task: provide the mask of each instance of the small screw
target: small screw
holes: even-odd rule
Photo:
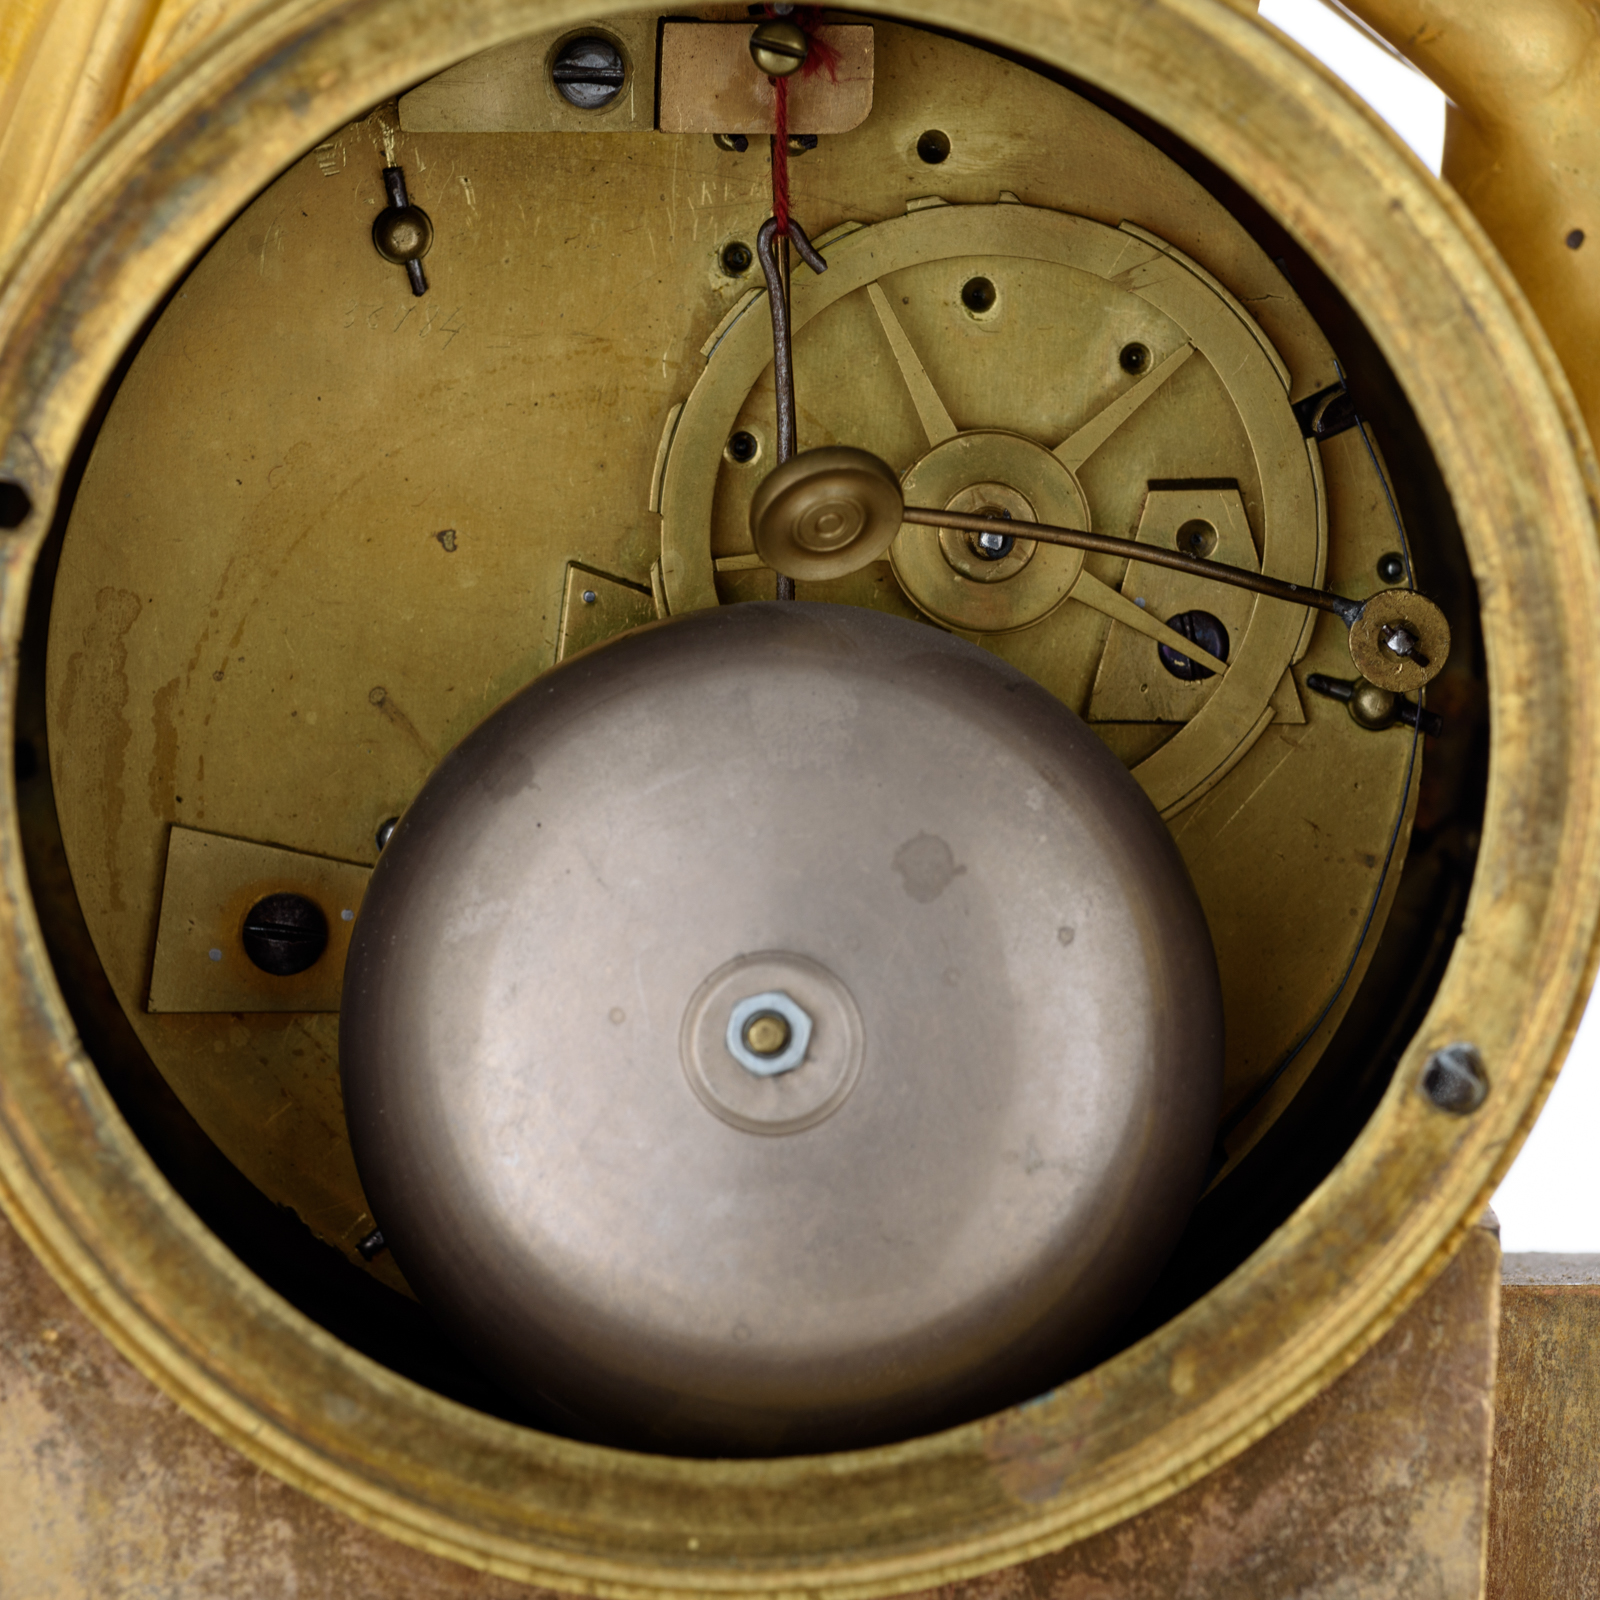
[[[613,102],[621,92],[626,76],[625,67],[620,52],[612,42],[601,37],[589,36],[573,40],[563,46],[552,65],[552,79],[558,91],[570,104],[585,110],[601,109]]]
[[[582,602],[586,605],[593,605],[597,603],[598,595],[593,589],[587,589],[582,592]]]
[[[1139,342],[1131,342],[1122,348],[1119,354],[1119,363],[1125,372],[1135,375],[1145,372],[1149,368],[1151,361],[1151,353],[1148,347]]]
[[[0,529],[11,530],[20,527],[32,512],[32,501],[25,489],[18,483],[8,480],[0,480]]]
[[[1582,229],[1573,229],[1567,235],[1565,241],[1568,248],[1575,251],[1584,244],[1586,235]]]
[[[770,78],[788,77],[800,71],[809,56],[810,43],[805,31],[793,21],[777,18],[762,22],[753,30],[749,40],[749,52],[759,71]]]
[[[961,299],[963,304],[971,313],[982,314],[992,309],[997,299],[997,291],[991,280],[983,277],[975,277],[966,281],[961,290]]]
[[[385,849],[397,825],[399,819],[397,816],[388,818],[381,823],[376,832],[375,839],[377,847],[380,852]]]
[[[717,148],[727,152],[743,154],[749,149],[749,141],[745,134],[731,134],[721,133],[712,135],[713,141]]]
[[[1396,584],[1404,579],[1406,572],[1405,560],[1400,552],[1388,552],[1379,559],[1376,570],[1381,581],[1390,584]]]
[[[925,163],[931,165],[942,164],[948,157],[951,150],[951,143],[947,135],[939,130],[928,130],[921,135],[916,146],[917,155]]]
[[[754,259],[752,249],[743,242],[735,241],[726,245],[722,251],[720,259],[723,270],[728,276],[737,277],[749,271]]]
[[[358,1242],[357,1249],[363,1259],[370,1262],[387,1248],[383,1232],[379,1229],[375,1229]]]
[[[1435,1051],[1429,1058],[1420,1080],[1421,1092],[1440,1109],[1458,1115],[1470,1114],[1482,1105],[1488,1092],[1488,1080],[1480,1054],[1471,1043],[1459,1042]]]
[[[728,454],[736,463],[746,464],[755,459],[759,449],[759,443],[755,436],[747,431],[741,430],[734,433],[728,441]]]

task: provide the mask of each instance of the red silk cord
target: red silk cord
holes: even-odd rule
[[[778,225],[778,237],[788,238],[790,217],[788,77],[770,79],[774,92],[774,132],[772,146],[773,215]],[[816,7],[799,7],[791,17],[808,36],[808,54],[800,72],[800,77],[810,77],[826,68],[831,82],[837,82],[838,50],[820,34],[822,10]],[[775,6],[765,6],[768,17],[778,16]]]

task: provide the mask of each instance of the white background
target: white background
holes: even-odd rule
[[[1591,1004],[1565,1067],[1539,1121],[1494,1199],[1506,1251],[1600,1252],[1600,1158],[1594,1133],[1600,1129],[1600,1006]],[[1444,98],[1426,79],[1376,45],[1319,0],[1261,0],[1261,17],[1293,37],[1343,78],[1393,126],[1435,173],[1439,172],[1444,133]]]

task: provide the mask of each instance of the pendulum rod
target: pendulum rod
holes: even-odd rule
[[[780,449],[783,458],[751,497],[750,527],[757,554],[780,574],[837,578],[881,557],[906,527],[958,530],[992,541],[996,533],[1160,567],[1337,616],[1346,625],[1351,659],[1364,679],[1387,691],[1403,693],[1421,688],[1445,667],[1451,645],[1448,617],[1434,601],[1414,590],[1383,590],[1357,601],[1325,589],[1123,538],[1015,518],[905,505],[898,475],[877,456],[851,446],[831,446],[793,455],[792,431]],[[787,348],[789,329],[787,307],[773,294],[780,429],[793,427],[793,388]],[[762,230],[760,246],[770,282],[777,282],[770,223]]]
[[[757,253],[767,285],[773,332],[778,464],[791,460],[796,453],[797,438],[790,309],[787,277],[788,245],[791,238],[799,255],[815,273],[827,271],[826,262],[811,244],[801,225],[791,215],[787,222],[787,233],[782,236],[782,254],[775,248],[780,238],[778,216],[774,216],[761,226],[757,239]],[[793,580],[779,575],[778,599],[794,599]]]
[[[757,237],[757,254],[767,282],[773,329],[777,424],[777,451],[780,464],[794,458],[797,441],[790,309],[784,261],[775,247],[778,241],[776,217],[764,223]],[[788,241],[792,238],[796,249],[806,264],[819,273],[826,270],[826,263],[812,245],[798,222],[790,218],[789,235],[783,239],[782,257],[786,258]]]

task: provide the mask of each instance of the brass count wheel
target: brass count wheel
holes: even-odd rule
[[[796,378],[811,426],[803,445],[859,445],[901,470],[906,503],[1081,526],[1176,547],[1179,538],[1204,538],[1215,557],[1314,586],[1326,567],[1326,517],[1317,444],[1301,436],[1285,361],[1223,286],[1149,232],[1020,204],[924,204],[904,217],[822,238],[826,275],[798,270],[794,306]],[[1092,721],[1182,725],[1140,764],[1144,787],[1164,813],[1176,810],[1224,773],[1272,720],[1271,702],[1310,639],[1305,615],[1217,593],[1202,582],[1023,543],[992,564],[966,533],[933,541],[910,529],[892,545],[893,574],[906,600],[939,623],[989,639]],[[731,573],[748,543],[748,506],[764,465],[726,460],[723,441],[736,432],[758,435],[770,406],[770,341],[763,304],[754,300],[724,328],[672,434],[661,499],[667,604],[680,611],[715,600],[718,561]],[[1208,680],[1163,684],[1157,646],[1183,646],[1166,619],[1198,607],[1221,611],[1231,641],[1227,670]],[[1303,314],[1293,334],[1305,384],[1333,372],[1326,348]],[[977,313],[962,298],[977,281],[994,297]],[[817,599],[852,592],[807,589]]]
[[[1309,420],[1278,459],[1238,429],[1216,471],[1245,509],[1231,521],[1192,457],[1169,474],[1138,431],[1203,378],[1228,419],[1226,383],[1197,352],[1074,474],[1097,525],[1133,532],[1147,503],[1170,539],[1261,544],[1267,480],[1323,470],[1325,586],[1364,599],[1389,553],[1410,553],[1457,637],[1428,704],[1471,733],[1492,712],[1486,794],[1450,737],[1420,748],[1408,726],[1363,727],[1309,680],[1347,672],[1323,623],[1259,659],[1271,681],[1208,732],[1267,616],[1134,588],[1114,569],[1099,581],[1227,666],[1207,680],[1166,671],[1157,638],[1071,599],[981,642],[1089,722],[1166,817],[1217,943],[1230,1037],[1218,1177],[1159,1297],[1094,1370],[956,1429],[838,1456],[723,1462],[605,1449],[511,1406],[432,1346],[381,1337],[418,1326],[388,1257],[358,1266],[372,1220],[347,1146],[335,1071],[336,965],[383,835],[455,743],[552,665],[667,608],[767,598],[772,580],[745,544],[748,490],[772,463],[759,364],[701,403],[696,388],[744,338],[735,252],[766,214],[762,181],[709,139],[655,133],[643,93],[614,95],[587,132],[553,87],[542,133],[409,130],[384,100],[479,50],[529,50],[540,69],[579,18],[567,5],[487,0],[471,16],[400,0],[261,8],[120,124],[80,169],[0,283],[0,475],[8,484],[5,626],[16,729],[47,762],[9,786],[0,1185],[8,1211],[110,1335],[220,1433],[307,1490],[435,1551],[554,1586],[629,1594],[906,1590],[1024,1557],[1125,1517],[1243,1447],[1355,1358],[1438,1267],[1513,1153],[1582,1005],[1600,890],[1594,799],[1597,574],[1586,446],[1497,263],[1383,132],[1255,22],[1204,0],[893,3],[872,22],[879,62],[871,116],[794,163],[833,273],[878,232],[1010,211],[1058,231],[1074,219],[1223,285],[1289,372],[1278,405]],[[860,290],[797,329],[801,444],[863,443],[904,472],[933,450],[866,285],[877,282],[956,423],[1053,452],[1072,431],[1005,414],[999,381],[968,412],[928,316],[967,316],[973,340],[1009,325],[1008,256],[982,242],[936,293],[893,307],[895,274],[939,276],[949,256],[859,267]],[[278,894],[314,901],[327,927],[325,952],[302,972],[270,973],[209,929],[221,905],[233,934]],[[434,227],[423,297],[371,244],[391,161]],[[294,1207],[350,1257],[334,1264],[303,1228],[288,1271],[251,1229],[261,1195]],[[934,628],[888,564],[828,595]],[[645,85],[656,12],[609,19],[619,75]],[[1374,423],[1304,442],[1331,407],[1335,344]],[[807,335],[861,313],[842,384],[818,384]],[[1006,467],[954,488],[1000,510],[1045,492]],[[1109,398],[1154,376],[1165,347],[1136,337],[1151,359],[1091,369]],[[854,395],[896,438],[844,437],[826,407]],[[1474,1092],[1433,1098],[1428,1063],[1446,1049]],[[677,514],[697,461],[707,518],[691,528]],[[268,944],[318,924],[273,911]],[[1263,249],[1179,159],[1271,240]],[[1075,72],[1128,121],[1071,92]]]

